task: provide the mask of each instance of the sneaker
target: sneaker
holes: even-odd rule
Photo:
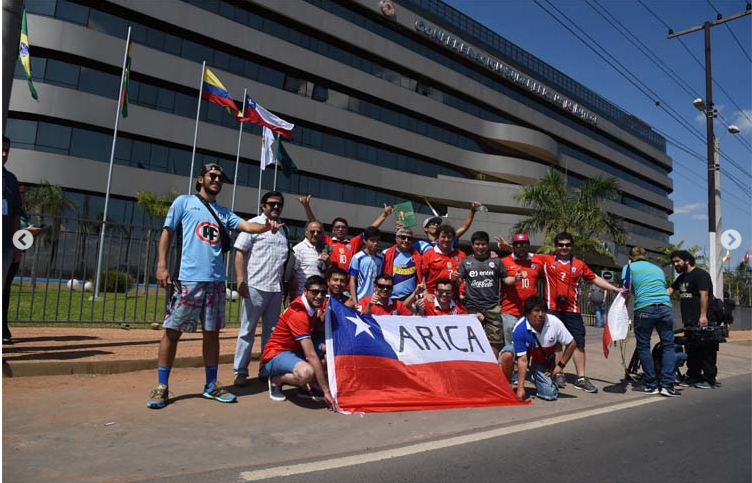
[[[557,397],[549,397],[536,394],[536,397],[544,401],[550,401],[548,402],[556,401],[557,399]]]
[[[690,377],[686,377],[685,379],[679,382],[678,383],[679,386],[684,387],[691,387],[700,382],[702,381],[698,378]]]
[[[670,397],[674,397],[681,396],[681,393],[673,388],[674,387],[666,388],[665,387],[660,389],[660,394],[663,396]]]
[[[237,374],[235,377],[234,382],[234,386],[239,387],[244,387],[248,385],[248,377],[245,375],[241,374]]]
[[[695,383],[693,387],[700,389],[711,389],[713,386],[709,383],[705,381],[700,381],[696,383]]]
[[[632,390],[636,392],[639,392],[645,394],[659,394],[660,391],[658,387],[651,387],[643,385],[638,385],[640,386],[635,386]]]
[[[211,385],[204,386],[203,397],[225,403],[233,403],[238,401],[235,395],[231,393],[223,386],[218,382]]]
[[[582,377],[577,379],[576,383],[574,385],[575,388],[582,390],[589,393],[597,393],[598,389],[590,382],[589,378],[585,377]]]
[[[518,380],[518,374],[515,370],[515,372],[513,372],[511,379],[511,384],[516,384]]]
[[[286,395],[282,392],[282,388],[274,385],[271,378],[268,378],[269,396],[273,401],[281,402],[286,400]]]
[[[710,383],[713,388],[718,388],[722,387],[722,383],[721,382],[716,380],[716,381]]]
[[[147,402],[147,407],[151,409],[160,409],[165,407],[169,401],[168,395],[169,393],[168,386],[163,384],[159,384],[152,392],[148,401]]]
[[[2,340],[2,344],[11,345],[13,344],[13,341],[11,337],[4,337]]]
[[[566,379],[564,375],[560,373],[555,376],[554,381],[558,388],[562,389],[566,387]]]
[[[297,392],[297,396],[304,399],[308,399],[314,401],[320,401],[324,400],[324,394],[320,389],[316,388],[309,390],[305,388],[299,388]]]

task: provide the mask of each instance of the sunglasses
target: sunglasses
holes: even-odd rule
[[[404,235],[399,235],[397,238],[401,240],[412,240],[412,236]]]
[[[315,297],[322,296],[326,294],[327,292],[327,290],[315,289],[306,289],[307,292],[312,294]]]
[[[563,247],[561,248],[570,247],[572,246],[572,243],[557,243],[557,247]]]
[[[453,291],[451,290],[438,290],[438,289],[436,290],[437,294],[442,295],[451,295]]]
[[[531,245],[528,243],[515,243],[514,242],[513,247],[517,248],[528,247]]]
[[[393,290],[393,285],[385,284],[376,284],[377,288],[381,290]]]
[[[267,205],[272,208],[282,208],[284,205],[284,203],[280,202],[266,202],[266,206]]]
[[[323,232],[323,230],[307,230],[309,233],[314,234],[319,234]]]
[[[212,180],[219,179],[219,181],[222,181],[222,174],[220,173],[207,173],[203,176],[207,176]]]

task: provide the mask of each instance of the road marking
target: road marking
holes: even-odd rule
[[[239,476],[241,481],[255,481],[278,477],[285,477],[294,475],[328,470],[374,462],[472,443],[520,432],[599,415],[652,403],[668,399],[660,397],[638,399],[610,406],[596,408],[577,413],[566,414],[537,421],[533,421],[473,434],[459,436],[364,454],[333,458],[315,462],[287,465],[260,470],[241,472]]]

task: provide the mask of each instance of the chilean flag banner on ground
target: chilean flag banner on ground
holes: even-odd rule
[[[343,412],[383,412],[529,404],[518,400],[503,375],[477,317],[469,315],[425,317],[413,316],[374,316],[359,313],[334,299],[330,299],[326,315],[326,352],[328,377],[331,392]]]
[[[602,340],[604,357],[608,359],[609,351],[608,345],[613,342],[626,339],[629,327],[629,316],[626,303],[627,302],[623,295],[619,293],[611,305],[608,312]],[[627,265],[623,287],[629,291],[631,283],[631,266]]]
[[[273,131],[289,139],[292,137],[292,129],[296,126],[280,118],[267,110],[262,106],[256,103],[250,96],[246,95],[245,102],[245,109],[243,115],[238,114],[238,120],[241,122],[249,122],[267,127]]]

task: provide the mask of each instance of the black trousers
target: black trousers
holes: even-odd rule
[[[686,348],[687,354],[687,377],[702,379],[710,383],[715,383],[717,372],[717,353],[719,348],[718,343],[712,342],[697,344],[687,344]]]
[[[2,299],[3,306],[2,311],[2,319],[3,339],[8,339],[12,337],[8,326],[8,311],[11,287],[12,282],[19,269],[19,263],[12,263],[9,268],[9,269],[5,282],[4,280]]]

